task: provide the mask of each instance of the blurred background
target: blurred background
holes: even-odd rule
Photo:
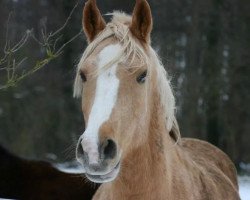
[[[167,70],[171,76],[177,102],[177,114],[182,136],[200,138],[208,141],[219,147],[229,155],[239,169],[250,169],[246,163],[250,163],[250,23],[250,0],[208,0],[204,1],[196,0],[149,0],[154,18],[154,27],[152,35],[152,45],[158,52]],[[83,33],[78,34],[81,29],[82,9],[85,1],[63,0],[0,0],[0,58],[4,58],[8,54],[6,62],[0,64],[0,106],[0,143],[17,154],[29,158],[47,159],[57,162],[62,162],[74,159],[74,149],[78,138],[84,129],[84,124],[79,99],[72,98],[72,87],[76,66],[86,46],[86,40]],[[98,5],[103,14],[116,10],[121,10],[131,13],[134,5],[134,0],[98,0]],[[14,66],[12,61],[18,61],[22,61],[15,72],[19,77],[31,70],[21,81],[11,84],[8,80],[8,71],[6,65]],[[26,35],[30,34],[15,54],[9,54],[5,52],[6,44],[13,47]],[[32,68],[48,57],[53,59],[49,60],[48,64],[41,67],[37,71]],[[59,49],[63,47],[62,54],[54,56],[51,46]],[[47,39],[50,33],[56,33],[51,40]],[[43,43],[38,41],[48,41]]]

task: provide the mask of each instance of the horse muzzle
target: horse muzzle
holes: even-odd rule
[[[81,163],[84,168],[86,172],[86,177],[91,181],[96,183],[100,183],[109,182],[115,179],[117,176],[120,170],[120,156],[118,155],[118,151],[116,143],[111,139],[110,138],[106,139],[98,145],[87,140],[85,140],[81,137],[78,142],[76,151],[76,155],[77,161]]]

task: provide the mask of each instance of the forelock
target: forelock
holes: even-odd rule
[[[114,37],[119,42],[122,47],[121,53],[111,61],[101,68],[105,69],[111,66],[117,62],[127,62],[129,59],[131,64],[135,58],[138,58],[141,62],[139,66],[148,65],[148,58],[143,47],[132,35],[129,30],[129,26],[131,22],[131,16],[128,15],[122,12],[117,12],[117,11],[107,15],[112,15],[113,17],[110,23],[108,23],[105,29],[88,45],[83,54],[78,65],[74,85],[74,97],[82,97],[82,84],[79,72],[85,61],[93,51],[97,48],[100,43],[109,38]]]

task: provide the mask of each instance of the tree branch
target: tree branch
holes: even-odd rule
[[[74,6],[66,20],[62,26],[53,32],[47,33],[47,29],[45,24],[41,31],[42,39],[43,40],[39,40],[35,35],[33,29],[30,29],[26,31],[18,42],[11,47],[9,39],[9,25],[12,13],[10,13],[7,21],[6,32],[6,38],[5,45],[2,58],[0,56],[0,71],[5,72],[5,76],[1,77],[2,82],[2,84],[0,80],[0,90],[7,89],[14,86],[18,83],[39,70],[61,55],[66,46],[71,43],[77,38],[81,35],[82,31],[81,31],[65,42],[59,46],[58,45],[62,38],[62,33],[69,23],[72,16],[78,5],[78,1],[75,6]],[[38,61],[32,66],[23,66],[28,59],[27,55],[26,57],[17,59],[17,54],[22,50],[29,40],[35,41],[46,53],[43,58]],[[22,71],[20,69],[22,65]]]

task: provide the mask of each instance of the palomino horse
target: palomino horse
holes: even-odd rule
[[[97,183],[103,183],[97,191],[93,198],[95,200],[103,199],[108,200],[137,199],[164,200],[168,199],[175,200],[207,199],[212,200],[222,200],[239,199],[237,179],[235,167],[228,157],[221,151],[207,142],[193,139],[181,139],[177,123],[175,119],[175,101],[167,74],[156,53],[150,45],[150,35],[152,28],[152,18],[150,8],[146,0],[137,0],[132,17],[120,12],[114,12],[112,21],[106,24],[99,11],[94,0],[89,0],[85,5],[83,13],[83,27],[89,43],[80,61],[75,80],[74,95],[78,97],[82,96],[82,108],[86,125],[86,129],[79,140],[76,152],[77,159],[84,167],[88,179]]]

